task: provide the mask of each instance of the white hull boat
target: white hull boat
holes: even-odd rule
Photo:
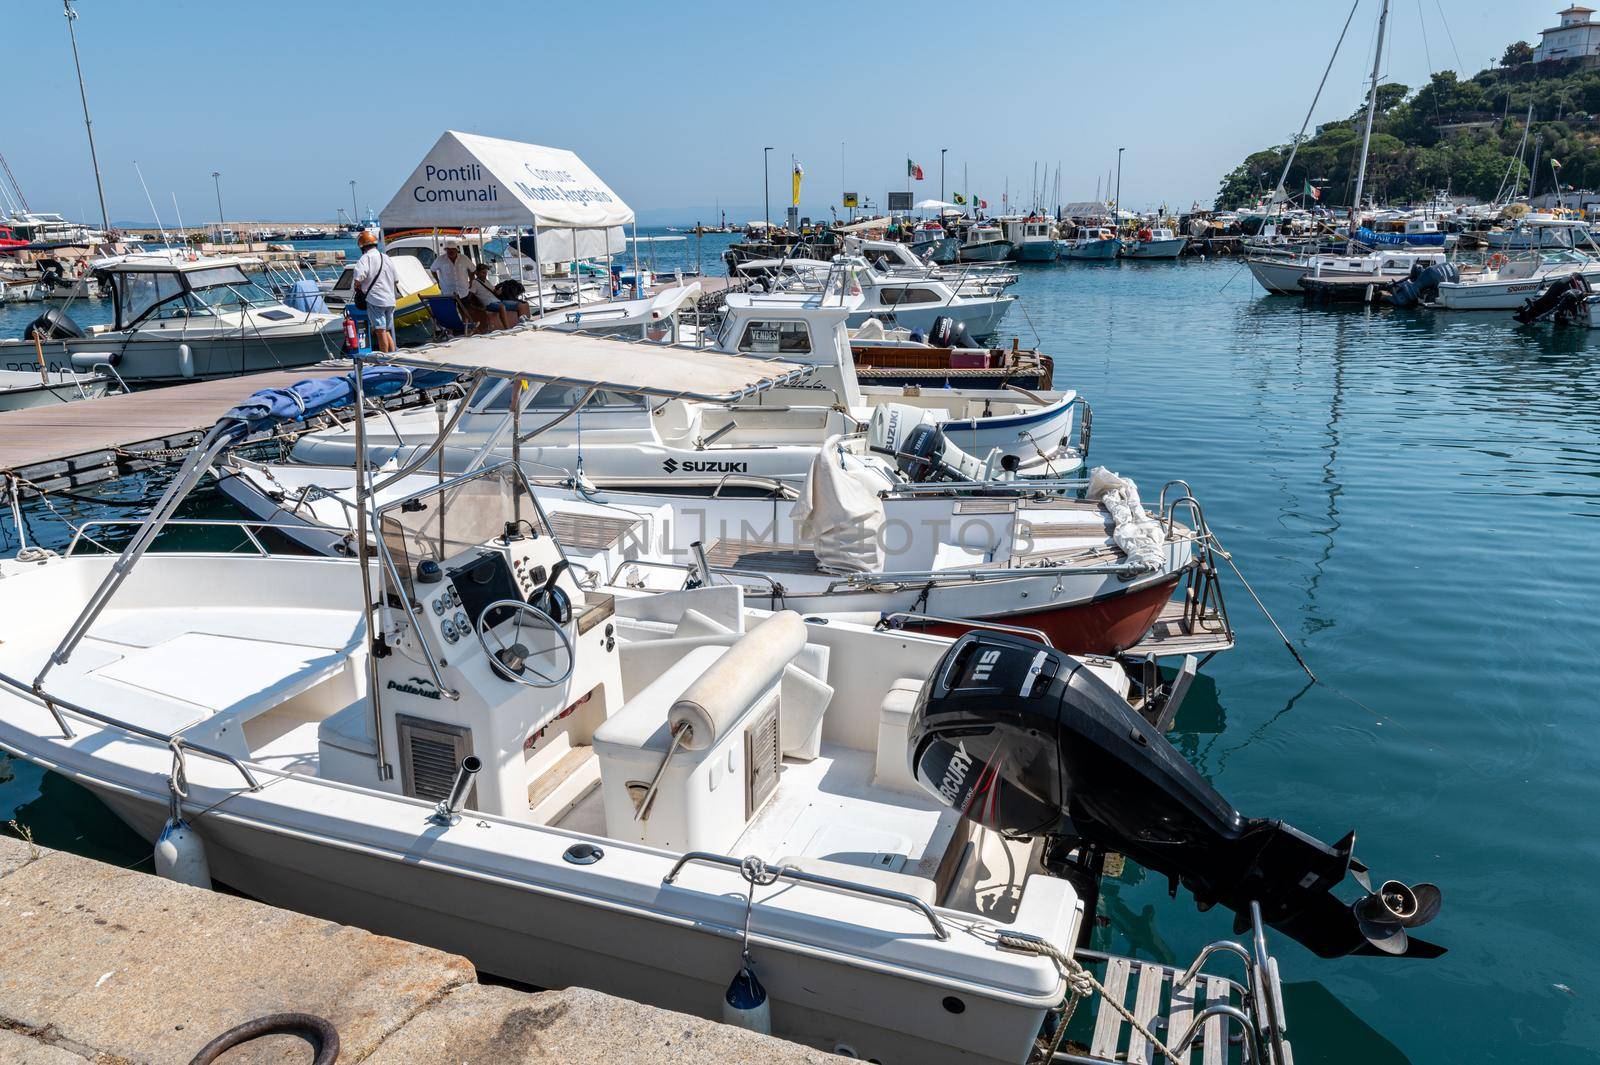
[[[115,382],[110,376],[99,374],[59,372],[42,375],[37,371],[0,370],[0,411],[7,411],[52,406],[84,399],[98,398],[105,395]]]
[[[1414,264],[1426,266],[1447,261],[1443,251],[1396,251],[1361,255],[1319,255],[1288,259],[1280,257],[1247,257],[1245,261],[1253,276],[1271,294],[1299,294],[1303,292],[1301,281],[1311,277],[1333,279],[1367,278],[1378,284],[1409,277]]]
[[[1575,274],[1584,276],[1593,284],[1600,283],[1600,263],[1585,256],[1556,262],[1544,261],[1536,257],[1510,260],[1498,268],[1487,269],[1480,273],[1463,276],[1459,282],[1442,282],[1431,306],[1452,310],[1516,311],[1554,282],[1569,280]]]
[[[1253,931],[1241,987],[1210,978],[1188,1006],[1162,1038],[1184,1048],[1238,1026],[1254,1061],[1288,1065],[1275,972],[1261,930],[1274,923],[1320,954],[1440,952],[1404,931],[1438,912],[1438,889],[1392,884],[1349,905],[1331,893],[1354,870],[1353,836],[1332,845],[1232,809],[1130,703],[1143,695],[1115,664],[1077,659],[1017,634],[974,632],[952,641],[750,609],[731,585],[657,594],[579,582],[552,524],[513,465],[502,464],[361,510],[379,534],[352,559],[158,552],[155,538],[212,461],[247,430],[271,423],[278,396],[260,394],[212,429],[120,557],[83,554],[0,568],[0,748],[89,788],[156,847],[158,873],[201,887],[220,881],[261,900],[462,953],[485,972],[549,988],[578,984],[680,1010],[741,1021],[814,1046],[890,1063],[1008,1063],[1050,1056],[1078,994],[1062,967],[1112,963],[1078,947],[1090,926],[1101,851],[1116,851],[1186,884],[1204,906],[1222,902]],[[722,361],[706,370],[728,397],[762,382]],[[1141,707],[1158,723],[1169,719],[1170,697]],[[1160,968],[1149,992],[1179,974]]]

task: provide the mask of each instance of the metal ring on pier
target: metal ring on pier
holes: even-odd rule
[[[240,1024],[219,1035],[204,1046],[190,1061],[190,1065],[210,1065],[228,1050],[263,1037],[275,1035],[294,1035],[303,1039],[313,1047],[313,1065],[334,1065],[340,1053],[340,1040],[337,1030],[331,1022],[319,1016],[307,1013],[292,1012],[266,1015]]]

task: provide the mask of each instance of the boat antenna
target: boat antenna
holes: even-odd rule
[[[1376,107],[1377,90],[1381,74],[1382,56],[1387,17],[1389,10],[1389,0],[1383,0],[1377,30],[1376,43],[1360,162],[1354,195],[1350,208],[1348,232],[1348,249],[1354,251],[1356,225],[1364,186],[1370,142]]]
[[[1320,82],[1300,129],[1293,142],[1290,154],[1285,164],[1268,210],[1267,221],[1270,222],[1273,209],[1285,192],[1288,175],[1297,155],[1298,148],[1304,140],[1309,123],[1346,35],[1360,0],[1355,0],[1351,8]]]
[[[171,195],[180,236],[187,243],[184,224],[181,217],[181,211],[174,191]]]
[[[150,193],[137,160],[134,160],[134,166],[151,212],[161,236],[163,245],[170,247],[170,240],[159,218],[159,214],[154,206],[153,200]]]
[[[68,24],[73,56],[84,114],[86,131],[96,183],[104,234],[109,237],[111,230],[92,131],[92,126],[80,61],[76,41],[74,24],[78,16],[72,5],[72,0],[63,0],[64,14]]]

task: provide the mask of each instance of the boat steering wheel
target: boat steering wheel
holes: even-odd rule
[[[502,599],[490,603],[480,612],[476,626],[477,637],[487,656],[493,671],[504,680],[536,688],[554,688],[565,682],[574,669],[574,651],[572,643],[562,626],[544,612],[517,599]],[[512,614],[494,625],[488,619],[502,608]],[[508,621],[512,622],[508,638],[502,634]],[[491,647],[490,636],[496,645]]]

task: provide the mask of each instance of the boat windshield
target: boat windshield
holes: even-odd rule
[[[198,305],[213,312],[228,312],[274,304],[279,302],[271,293],[251,280],[235,265],[202,269],[189,272],[187,279]]]
[[[509,528],[521,535],[550,535],[550,528],[527,484],[509,461],[391,502],[380,509],[378,523],[382,544],[394,564],[395,574],[385,574],[386,584],[397,574],[407,595],[414,597],[413,583],[419,565],[425,561],[444,563],[506,534]]]

